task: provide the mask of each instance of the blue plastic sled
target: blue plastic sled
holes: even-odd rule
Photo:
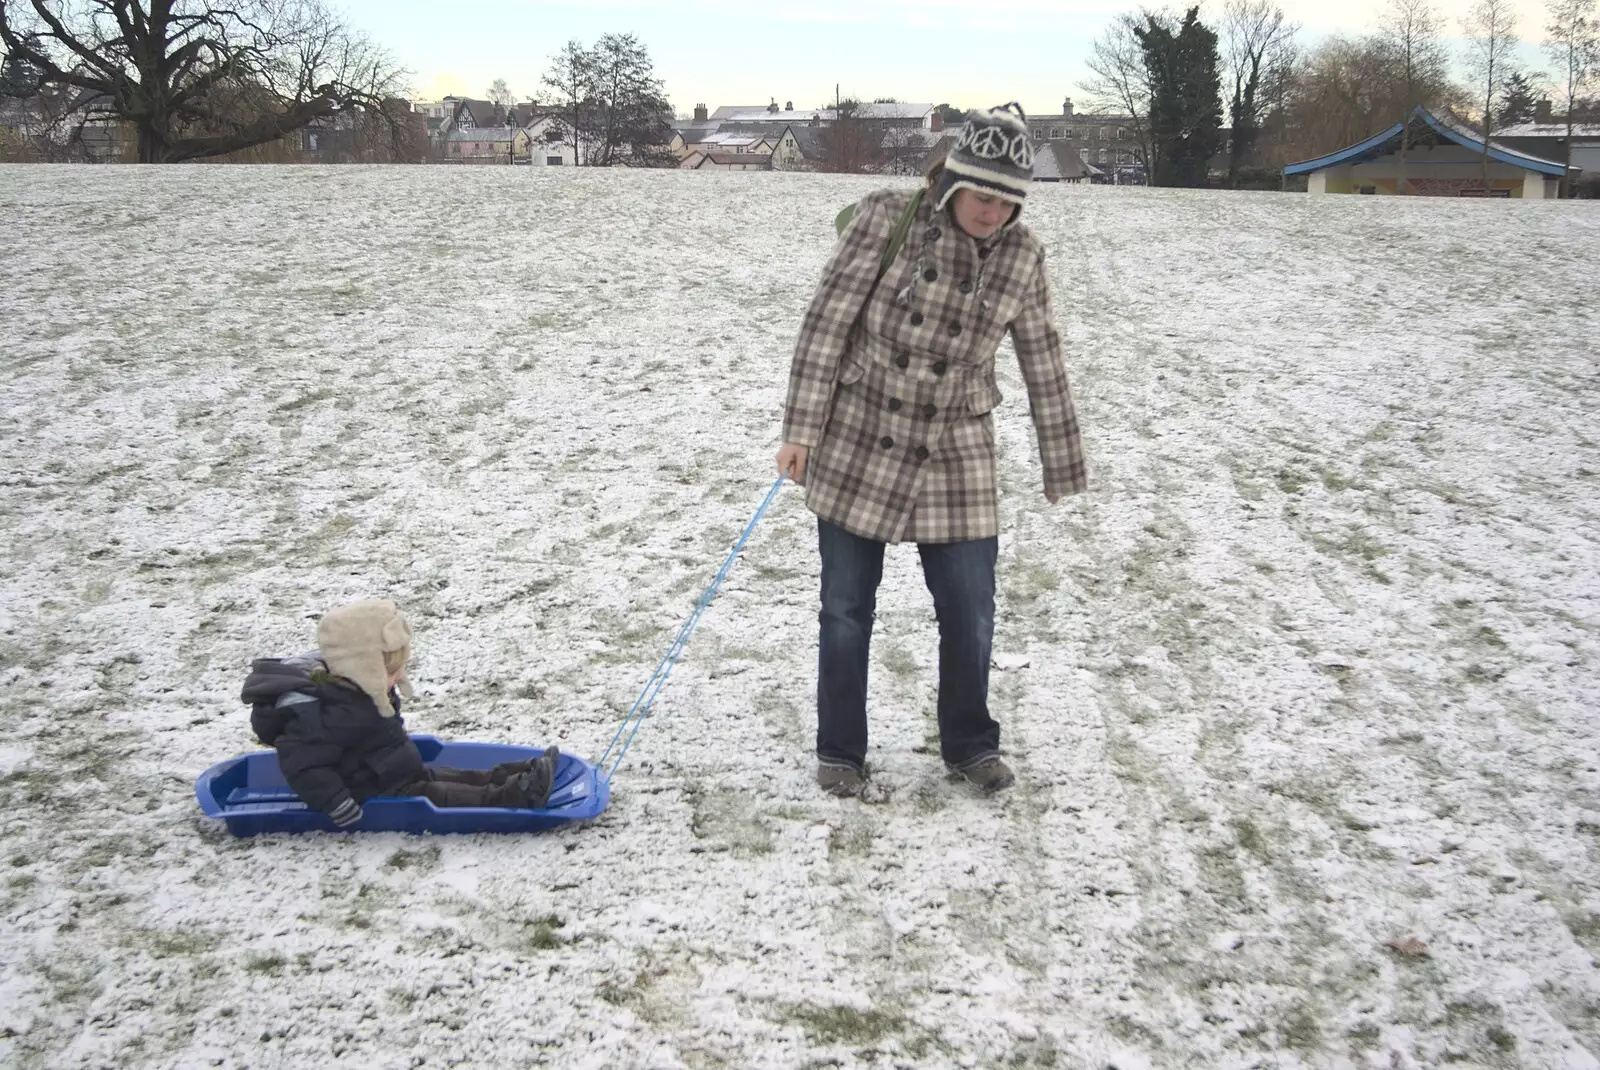
[[[195,793],[205,815],[224,820],[234,836],[246,837],[264,833],[300,833],[314,831],[393,831],[409,833],[527,833],[599,816],[609,804],[609,781],[593,766],[579,758],[563,753],[557,768],[555,785],[545,807],[538,809],[475,808],[439,808],[423,797],[381,797],[363,802],[363,818],[348,829],[341,829],[324,814],[308,808],[285,782],[274,751],[259,751],[229,759],[208,769],[196,780]],[[543,748],[464,742],[446,743],[431,735],[411,736],[425,763],[468,769],[488,769],[500,763],[519,761],[541,756]]]

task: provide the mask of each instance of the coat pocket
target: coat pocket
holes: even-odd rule
[[[867,372],[866,366],[858,361],[852,352],[847,352],[841,359],[841,363],[837,379],[837,384],[843,386],[853,385],[861,380]]]
[[[968,388],[967,401],[967,410],[970,415],[982,415],[990,412],[1002,399],[1002,395],[997,385],[991,376],[982,376],[975,379]]]

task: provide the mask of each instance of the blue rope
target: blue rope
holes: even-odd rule
[[[619,727],[611,742],[596,764],[602,770],[621,739],[622,743],[610,768],[605,774],[608,783],[615,774],[641,726],[703,614],[718,592],[722,583],[760,520],[781,490],[786,477],[781,475],[775,482],[709,586],[700,597],[693,611],[682,627],[666,656],[657,668]]]

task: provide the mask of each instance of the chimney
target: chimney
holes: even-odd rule
[[[768,109],[767,109],[770,114],[776,114],[780,111],[774,97],[772,98]]]
[[[1068,96],[1063,103],[1063,116],[1069,118],[1073,117],[1074,111],[1072,100]]]
[[[792,101],[785,102],[785,112],[793,112],[793,106]]]
[[[706,104],[696,104],[693,111],[693,120],[697,123],[704,123],[708,122],[708,110]]]
[[[1542,98],[1535,103],[1534,119],[1536,123],[1548,124],[1553,122],[1552,102],[1547,98]]]

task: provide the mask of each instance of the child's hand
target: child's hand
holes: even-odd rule
[[[336,825],[342,828],[346,828],[360,821],[363,815],[363,809],[352,799],[348,797],[331,811],[329,815]]]

